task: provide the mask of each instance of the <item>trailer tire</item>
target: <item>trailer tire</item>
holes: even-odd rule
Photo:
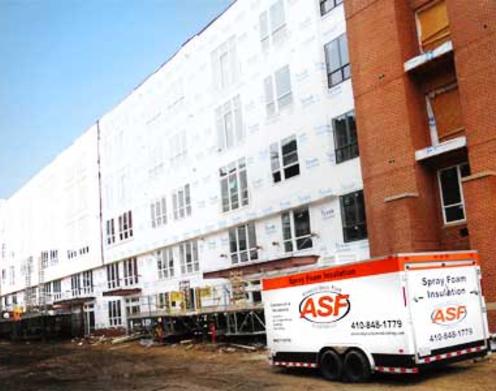
[[[323,377],[327,380],[333,381],[341,379],[343,371],[343,362],[341,357],[338,353],[331,349],[329,349],[322,352],[319,359],[319,365],[320,371]]]
[[[359,350],[353,349],[348,351],[345,355],[344,360],[344,374],[347,381],[354,382],[364,382],[370,379],[371,373],[371,369],[369,361],[365,354]]]

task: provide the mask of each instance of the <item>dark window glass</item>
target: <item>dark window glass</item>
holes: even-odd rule
[[[470,175],[470,168],[467,162],[463,164],[441,170],[439,173],[439,177],[441,200],[443,210],[444,222],[447,223],[464,220],[465,215],[461,179],[462,178]]]
[[[349,242],[367,238],[367,231],[365,209],[364,203],[363,190],[340,196],[344,242]]]
[[[458,179],[458,172],[457,167],[453,167],[442,171],[440,177],[442,193],[443,203],[446,206],[454,204],[461,202],[461,198],[460,187]]]
[[[357,157],[359,153],[356,126],[355,115],[354,111],[333,119],[334,139],[335,147],[336,163],[340,163]]]
[[[334,8],[340,4],[343,3],[343,0],[320,0],[320,10],[321,16],[325,15],[326,14]]]

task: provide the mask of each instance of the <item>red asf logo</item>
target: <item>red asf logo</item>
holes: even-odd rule
[[[308,321],[316,323],[331,323],[336,322],[345,317],[349,313],[350,309],[349,295],[328,291],[318,292],[305,297],[300,303],[299,308],[300,318],[303,318]]]
[[[466,305],[448,305],[443,307],[439,307],[433,310],[431,317],[432,322],[439,325],[450,325],[458,323],[462,321],[467,315]]]

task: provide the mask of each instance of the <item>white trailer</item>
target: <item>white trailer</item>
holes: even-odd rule
[[[263,298],[265,309],[267,340],[272,366],[319,368],[324,377],[330,380],[346,379],[350,381],[366,381],[373,372],[416,373],[424,367],[484,356],[489,353],[489,337],[484,299],[482,295],[478,253],[460,252],[401,254],[301,273],[270,278],[263,280]]]

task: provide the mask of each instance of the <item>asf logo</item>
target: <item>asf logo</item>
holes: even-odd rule
[[[349,313],[351,306],[350,307],[349,295],[347,295],[331,291],[322,291],[307,296],[300,302],[299,307],[300,318],[301,318],[314,323],[333,323],[338,321],[345,317]]]
[[[466,306],[453,304],[440,307],[434,309],[431,315],[432,322],[439,325],[446,326],[453,325],[458,323],[462,321],[467,315]]]

